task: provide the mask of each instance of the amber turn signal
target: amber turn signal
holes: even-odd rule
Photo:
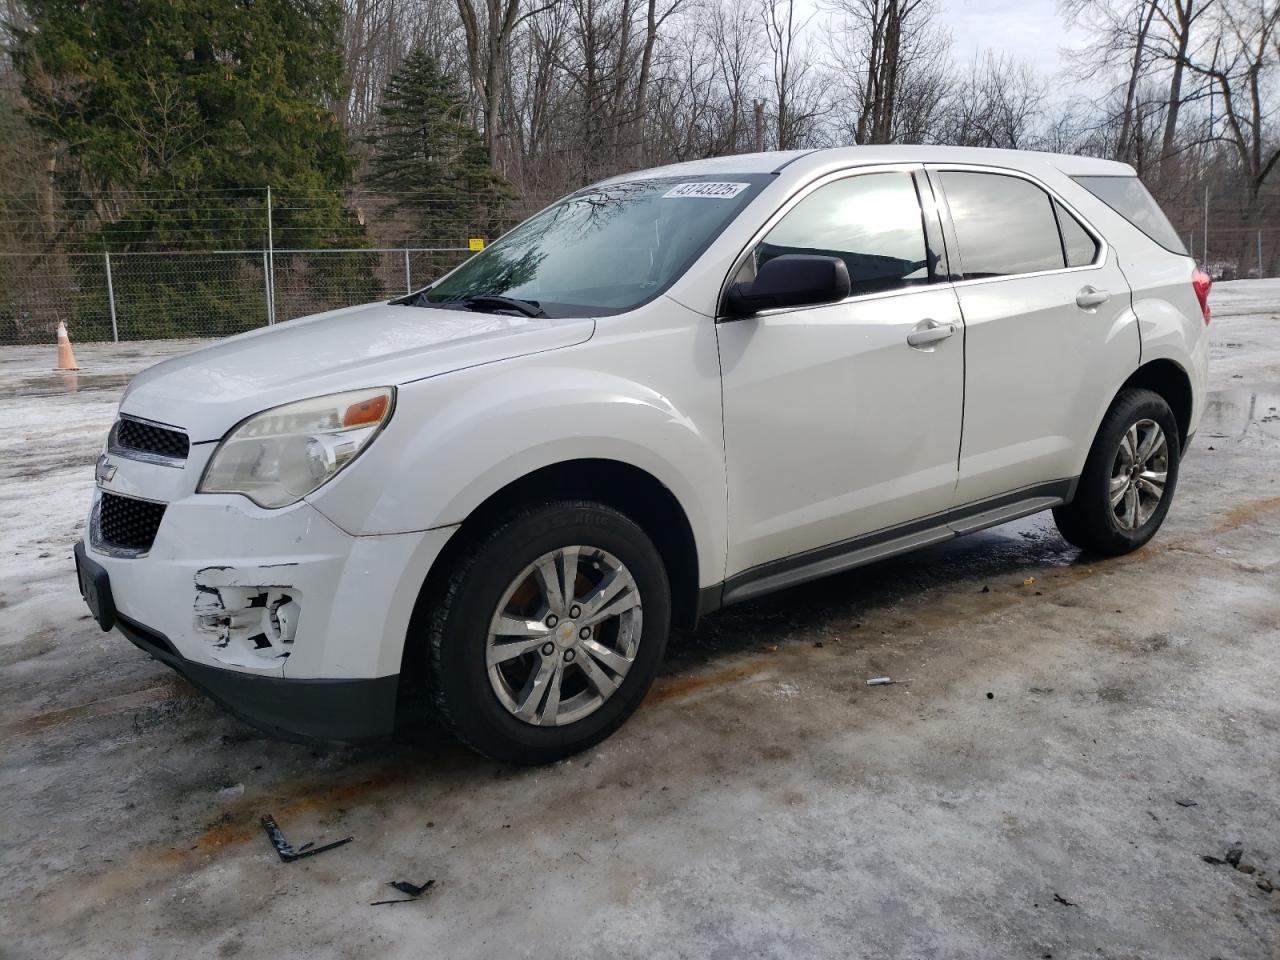
[[[344,428],[375,424],[381,422],[387,409],[388,401],[388,396],[383,394],[349,406],[344,414],[342,424]]]

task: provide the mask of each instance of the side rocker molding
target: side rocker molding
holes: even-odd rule
[[[723,607],[910,551],[914,549],[992,527],[1070,502],[1074,496],[1078,476],[1035,485],[995,497],[977,501],[917,520],[890,527],[755,567],[737,574],[721,583],[699,591],[698,615],[702,616]]]

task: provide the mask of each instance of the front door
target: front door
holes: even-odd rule
[[[757,267],[773,256],[799,253],[834,256],[846,261],[853,295],[842,303],[777,311],[717,324],[722,376],[729,513],[728,576],[774,561],[802,554],[945,510],[953,498],[961,431],[964,332],[954,292],[939,275],[937,257],[930,248],[917,189],[929,190],[927,180],[898,168],[847,176],[819,185],[794,201],[749,253],[736,279],[749,281]]]

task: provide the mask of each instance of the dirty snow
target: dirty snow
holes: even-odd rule
[[[127,381],[142,369],[167,357],[187,352],[203,342],[187,340],[74,346],[80,370],[73,373],[55,372],[56,346],[0,348],[0,609],[8,623],[22,623],[24,630],[0,630],[0,665],[17,655],[5,647],[16,643],[37,647],[54,644],[53,632],[72,613],[81,617],[78,595],[73,595],[74,566],[68,576],[72,546],[81,538],[94,484],[93,470]]]
[[[1280,374],[1280,280],[1215,286],[1210,400],[1165,528],[1147,549],[1114,561],[1083,557],[1062,542],[1044,515],[720,612],[671,642],[662,678],[629,724],[590,754],[534,771],[485,762],[421,726],[410,741],[360,750],[287,744],[245,727],[118,636],[97,631],[76,595],[70,551],[88,504],[94,460],[129,374],[192,343],[79,347],[78,393],[50,372],[55,348],[0,351],[0,955],[19,957],[443,957],[685,958],[726,957],[1220,957],[1273,960],[1280,937],[1280,897],[1258,883],[1280,875],[1280,682],[1277,574],[1280,569]],[[280,864],[258,821],[271,812],[293,843],[355,840],[300,864]],[[392,880],[437,881],[419,903],[379,908]],[[1239,841],[1252,874],[1217,863]],[[868,676],[911,677],[910,687],[866,688]]]

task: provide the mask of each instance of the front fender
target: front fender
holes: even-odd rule
[[[672,371],[676,379],[684,372],[683,405],[661,384],[644,383],[589,365],[574,351],[532,357],[515,363],[459,372],[401,386],[393,422],[358,461],[310,498],[317,509],[351,534],[372,535],[430,529],[459,523],[489,497],[507,485],[540,468],[575,459],[612,459],[646,471],[671,491],[689,519],[698,553],[700,584],[707,585],[723,579],[725,539],[724,459],[720,429],[718,378],[703,384],[688,371]]]

